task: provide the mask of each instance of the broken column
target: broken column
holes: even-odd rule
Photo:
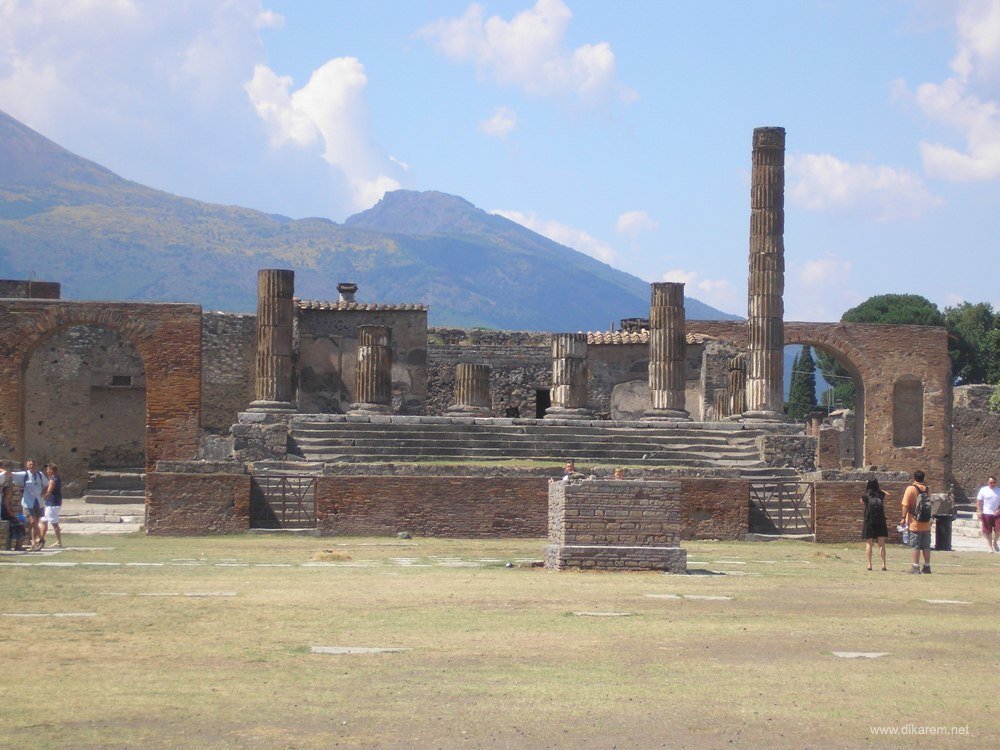
[[[784,280],[783,211],[785,130],[779,127],[763,127],[754,129],[752,159],[748,307],[748,324],[749,344],[747,360],[746,399],[744,418],[775,421],[783,418],[783,294]]]
[[[456,367],[455,390],[455,404],[448,408],[447,413],[462,416],[492,416],[492,405],[490,387],[490,366],[485,364],[458,363]]]
[[[356,402],[351,404],[348,414],[391,414],[391,363],[390,330],[389,326],[363,325],[358,327]]]
[[[294,272],[290,270],[262,269],[258,272],[257,343],[255,375],[255,400],[250,404],[249,412],[283,412],[294,411],[292,381],[292,361],[294,306]]]
[[[728,401],[728,415],[741,416],[745,410],[746,396],[746,354],[740,353],[732,358],[729,363],[729,382],[727,390]]]
[[[686,340],[683,283],[665,282],[652,284],[650,312],[649,351],[648,375],[651,407],[643,415],[643,420],[663,420],[676,421],[689,419],[689,413],[685,408],[686,364]]]
[[[565,333],[552,335],[552,373],[551,406],[546,410],[545,419],[591,419],[593,414],[587,407],[587,356],[588,346],[587,335],[583,333],[570,334]]]

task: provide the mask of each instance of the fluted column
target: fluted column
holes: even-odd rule
[[[643,416],[643,420],[689,420],[689,413],[685,408],[686,364],[686,340],[683,283],[666,282],[652,284],[650,312],[649,355],[648,375],[651,407]]]
[[[552,341],[552,371],[551,406],[546,410],[545,419],[592,419],[593,413],[587,407],[587,335],[582,333],[572,334],[553,334]]]
[[[456,367],[455,392],[455,403],[447,410],[449,414],[475,416],[492,416],[492,404],[490,386],[490,366],[485,364],[458,363]]]
[[[294,272],[290,270],[262,269],[258,272],[257,345],[255,372],[255,400],[250,404],[249,411],[260,412],[283,412],[294,411],[292,381],[292,361],[294,306]]]
[[[391,361],[390,328],[386,326],[364,325],[358,327],[356,402],[351,404],[348,414],[391,414]]]
[[[784,344],[783,321],[784,259],[783,230],[784,166],[785,132],[780,126],[754,129],[752,159],[748,307],[748,323],[749,345],[747,361],[746,402],[745,418],[775,420],[783,418],[783,352]]]

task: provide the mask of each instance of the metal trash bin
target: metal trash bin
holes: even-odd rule
[[[935,516],[935,551],[952,551],[952,517],[949,515],[945,516]]]
[[[935,551],[952,551],[952,538],[953,504],[952,498],[946,494],[932,494],[931,502],[932,508],[932,515],[935,520]]]

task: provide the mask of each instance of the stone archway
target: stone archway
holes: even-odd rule
[[[25,370],[32,354],[43,341],[56,332],[76,325],[90,325],[114,330],[138,352],[145,370],[147,387],[145,441],[146,471],[152,471],[159,459],[187,460],[197,456],[200,438],[201,384],[201,307],[196,305],[174,304],[76,302],[20,299],[0,301],[0,330],[4,331],[0,346],[0,458],[11,461],[23,460],[25,441]]]
[[[833,353],[852,373],[856,370],[863,392],[863,404],[858,407],[858,424],[863,436],[860,466],[878,465],[900,471],[924,470],[930,483],[939,488],[947,488],[951,480],[951,364],[948,352],[948,333],[944,327],[872,324],[785,322],[784,327],[784,344],[809,344]],[[894,388],[900,380],[921,383],[920,395],[922,410],[919,439],[897,440],[895,433],[894,411],[898,402]],[[744,350],[747,345],[747,324],[739,321],[687,321],[687,333],[701,333],[728,340]]]
[[[861,356],[848,342],[833,339],[823,331],[811,330],[800,331],[794,329],[785,333],[786,346],[791,345],[810,346],[831,356],[849,373],[855,388],[855,396],[853,442],[853,467],[859,467],[864,464],[865,454],[865,390],[864,359],[858,360]]]

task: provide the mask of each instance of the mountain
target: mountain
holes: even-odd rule
[[[339,224],[319,218],[297,220],[243,208],[209,204],[168,194],[124,179],[97,164],[73,154],[0,111],[0,277],[62,281],[64,298],[196,302],[208,309],[248,311],[256,308],[256,273],[259,268],[290,268],[296,271],[296,296],[308,299],[334,299],[338,281],[358,282],[358,301],[428,304],[430,324],[549,331],[604,330],[619,318],[648,316],[649,284],[505,219],[485,212],[461,198],[435,192],[396,191],[388,194],[374,207]],[[686,314],[693,319],[735,318],[688,297]]]

